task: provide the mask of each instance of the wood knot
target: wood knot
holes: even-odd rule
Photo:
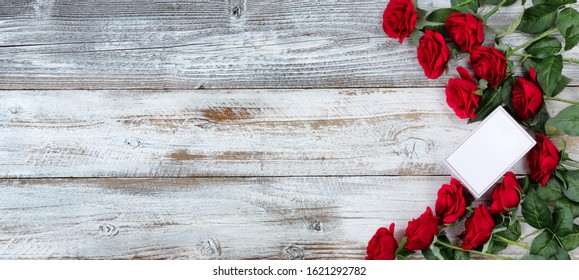
[[[115,236],[119,234],[119,229],[115,225],[109,224],[102,224],[104,225],[100,225],[98,230],[99,234],[103,236],[110,237]]]
[[[314,220],[316,221],[310,221],[308,225],[308,229],[316,231],[321,231],[323,229],[322,224],[320,221]]]
[[[231,16],[238,19],[244,14],[245,10],[245,0],[229,0],[230,12]]]
[[[304,258],[304,250],[301,248],[295,245],[291,245],[283,249],[284,254],[286,255],[288,259],[293,260],[303,260]]]
[[[127,138],[124,143],[134,149],[140,146],[141,142],[139,139],[131,137],[132,138]]]
[[[402,145],[403,149],[402,153],[406,159],[411,159],[418,160],[424,157],[429,154],[430,150],[431,150],[432,144],[425,140],[420,138],[411,137],[402,141]]]
[[[13,106],[9,107],[9,112],[12,114],[18,114],[22,112],[22,108],[20,106],[16,105],[17,106]]]
[[[215,239],[213,238],[209,238],[209,239],[202,241],[200,246],[200,250],[203,255],[209,258],[216,258],[220,256],[221,254],[221,250],[219,242]]]

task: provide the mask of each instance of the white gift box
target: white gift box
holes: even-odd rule
[[[501,106],[494,111],[464,140],[460,144],[449,156],[444,159],[443,163],[448,169],[453,177],[460,180],[467,189],[472,193],[475,198],[479,198],[497,182],[517,162],[535,145],[535,141]]]

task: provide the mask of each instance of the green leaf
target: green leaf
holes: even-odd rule
[[[552,94],[553,98],[554,97],[563,91],[568,84],[572,81],[571,79],[563,75],[562,74]]]
[[[426,21],[430,22],[445,23],[450,14],[451,14],[457,11],[455,9],[447,8],[443,8],[432,11],[426,18]]]
[[[557,28],[562,35],[565,39],[565,50],[569,50],[576,46],[579,41],[579,25],[576,23],[579,22],[579,12],[572,8],[566,8],[560,12],[556,22]]]
[[[559,181],[555,176],[552,176],[548,181],[544,187],[541,187],[537,188],[537,193],[542,200],[547,201],[554,201],[558,200],[562,197],[563,197],[562,189],[562,185]]]
[[[553,215],[553,220],[554,222],[551,228],[554,233],[559,237],[563,237],[571,233],[573,229],[573,221],[574,219],[570,209],[569,208],[565,208],[557,207]]]
[[[576,0],[532,0],[533,4],[536,5],[545,4],[557,7],[567,4],[574,3],[576,3]]]
[[[552,224],[552,216],[550,211],[544,201],[540,198],[535,190],[531,188],[528,193],[526,197],[522,203],[522,214],[528,224],[533,227],[538,229],[549,228]]]
[[[503,0],[480,0],[481,6],[484,5],[497,5]],[[508,0],[502,5],[505,6],[509,6],[517,2],[517,0]]]
[[[575,170],[573,171],[567,171],[563,173],[563,177],[565,181],[567,184],[567,189],[563,189],[563,193],[568,199],[577,203],[579,203],[579,170]]]
[[[448,248],[444,247],[439,247],[436,243],[437,239],[447,243],[451,243],[445,233],[442,233],[434,239],[431,245],[426,249],[422,251],[423,256],[428,260],[452,260],[454,257],[453,249]]]
[[[440,257],[434,254],[433,250],[430,248],[429,248],[421,251],[423,255],[426,260],[443,260],[443,258],[441,255]],[[435,245],[430,245],[433,246]],[[438,250],[437,248],[436,250]]]
[[[538,58],[543,58],[554,55],[558,54],[561,50],[562,46],[561,42],[557,39],[552,37],[545,37],[528,46],[525,50],[527,53],[532,55]]]
[[[454,260],[470,260],[470,254],[471,253],[458,250],[454,250]]]
[[[536,237],[533,241],[531,245],[530,253],[533,255],[538,255],[542,256],[547,259],[552,257],[557,254],[557,249],[558,245],[554,235],[553,235],[548,231],[544,231]]]
[[[530,255],[523,257],[522,260],[546,260],[543,256],[533,255]]]
[[[418,28],[417,28],[413,30],[410,35],[410,38],[414,46],[415,45],[417,48],[419,45],[419,41],[421,37],[421,33]]]
[[[550,259],[552,260],[570,260],[570,257],[568,252],[559,246],[557,246],[556,249],[557,250],[555,255]]]
[[[484,93],[479,102],[479,105],[475,111],[476,119],[475,117],[474,121],[480,121],[485,118],[497,108],[507,101],[509,94],[511,93],[514,80],[513,78],[507,78],[500,86],[495,89],[490,88],[486,89]]]
[[[532,130],[537,133],[546,133],[546,128],[545,126],[548,120],[551,118],[549,114],[545,108],[544,107],[539,110],[536,115],[529,119],[524,122]],[[511,104],[510,101],[509,104]]]
[[[573,233],[561,238],[561,242],[565,250],[570,251],[576,249],[579,245],[579,226],[575,225],[574,226],[574,231]]]
[[[429,30],[431,30],[439,33],[445,37],[448,37],[448,32],[446,29],[444,24],[441,24],[433,25],[430,24],[425,26],[422,29],[422,31]]]
[[[497,239],[494,237],[497,235],[513,241],[517,241],[521,235],[521,226],[519,222],[515,220],[510,226],[509,223],[509,219],[504,219],[502,222],[498,223],[493,234],[492,233],[491,239],[486,250],[487,253],[495,254],[501,251],[506,248],[508,244]],[[501,229],[503,230],[496,230]]]
[[[557,17],[557,7],[552,6],[548,5],[537,5],[525,9],[521,23],[517,28],[519,31],[530,34],[539,34],[547,30],[553,26]]]
[[[571,136],[579,136],[579,105],[571,105],[564,109],[555,116],[548,120],[548,124],[554,127]]]
[[[579,203],[574,202],[570,200],[565,197],[563,197],[556,201],[556,207],[565,207],[570,209],[574,219],[578,217],[579,217]]]
[[[541,60],[537,66],[537,79],[544,93],[548,96],[552,96],[557,86],[560,79],[563,66],[563,61],[561,55],[557,55],[555,56],[551,56]]]
[[[532,67],[535,69],[537,69],[538,61],[535,59],[529,58],[524,61],[523,65],[527,71]]]

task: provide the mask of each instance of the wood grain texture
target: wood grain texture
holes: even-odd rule
[[[377,228],[395,222],[397,226],[396,235],[400,239],[408,220],[421,214],[427,205],[433,206],[439,186],[448,181],[448,177],[374,177],[242,178],[154,179],[74,179],[0,180],[0,258],[20,259],[202,259],[362,259],[365,255],[365,246]],[[513,257],[521,257],[524,252],[511,246],[504,254]],[[574,259],[579,258],[579,250],[570,253]],[[526,234],[530,228],[524,228]]]
[[[0,91],[0,165],[0,176],[7,178],[42,177],[178,177],[201,176],[295,176],[330,175],[448,175],[440,163],[477,125],[458,119],[446,104],[444,89],[424,88],[420,89],[290,90],[221,90],[164,92],[70,91]],[[570,154],[576,157],[579,153],[579,142],[576,138],[567,138]],[[579,100],[579,88],[569,88],[560,96],[571,99]],[[549,101],[550,109],[559,110],[561,103]],[[524,172],[523,163],[514,168],[515,172]]]
[[[387,38],[381,28],[382,14],[387,1],[381,0],[359,1],[320,1],[298,0],[294,1],[224,0],[214,1],[134,0],[3,0],[0,6],[0,89],[186,89],[209,88],[305,88],[372,87],[419,87],[442,86],[447,82],[448,75],[436,80],[427,80],[416,60],[416,51],[409,41],[399,45],[397,40]],[[509,25],[521,10],[520,6],[512,5],[493,17],[493,25],[501,29]],[[421,7],[430,10],[448,5],[448,1],[420,1]],[[565,74],[573,78],[579,77],[579,65],[566,65]],[[456,65],[466,65],[468,58],[462,55],[449,64],[452,76]],[[517,35],[509,39],[517,45],[527,39]],[[577,57],[578,51],[572,50],[564,56]]]

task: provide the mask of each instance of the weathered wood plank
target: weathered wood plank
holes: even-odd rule
[[[282,178],[207,178],[185,179],[86,179],[0,180],[0,259],[80,258],[85,259],[206,259],[281,259],[294,258],[317,259],[360,259],[364,257],[366,243],[377,228],[395,222],[397,226],[396,237],[401,236],[408,220],[419,215],[427,205],[432,206],[436,198],[436,190],[448,177],[332,177]],[[519,258],[524,252],[511,247],[505,254]],[[579,259],[579,251],[573,251],[572,258]]]
[[[395,40],[387,39],[381,28],[381,15],[387,1],[381,0],[357,1],[315,1],[301,0],[291,1],[223,0],[219,1],[129,0],[29,0],[25,1],[1,1],[0,9],[0,89],[184,89],[207,88],[288,88],[385,87],[442,86],[447,79],[429,80],[425,78],[416,60],[416,49],[408,42],[401,45]],[[497,28],[509,25],[521,8],[515,5],[492,18]],[[431,10],[437,7],[447,7],[448,1],[420,1],[422,7]],[[579,66],[570,64],[564,73],[573,78],[579,77]],[[451,61],[450,69],[466,64],[466,59]],[[577,57],[578,50],[564,55]],[[521,42],[522,38],[515,36],[513,41]]]
[[[445,101],[444,89],[436,88],[416,89],[294,90],[220,90],[163,92],[119,91],[0,91],[0,165],[0,176],[6,178],[41,177],[177,177],[200,176],[278,176],[323,175],[445,175],[449,173],[439,164],[477,124],[468,125],[456,117]],[[579,155],[579,142],[576,137],[568,139],[569,151],[573,157]],[[561,96],[579,100],[579,88],[569,88]],[[559,102],[549,102],[551,109],[561,108]],[[524,172],[521,164],[514,168],[516,172]]]

